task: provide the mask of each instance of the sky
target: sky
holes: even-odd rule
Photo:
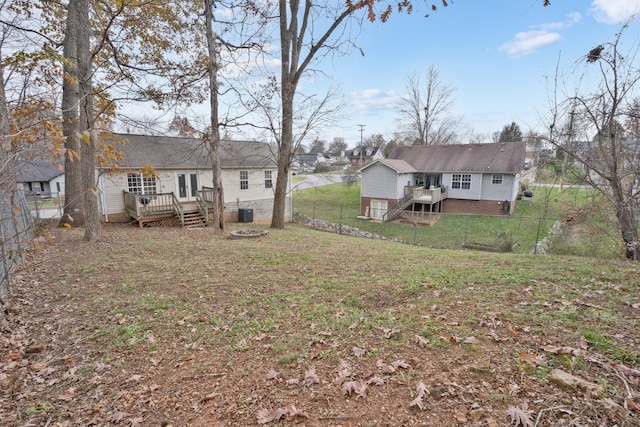
[[[490,135],[512,122],[517,123],[522,131],[543,129],[541,119],[549,110],[549,101],[556,68],[569,82],[579,68],[576,64],[594,47],[613,40],[623,21],[640,11],[640,0],[551,0],[551,6],[543,7],[542,0],[452,0],[446,8],[441,6],[427,17],[422,13],[407,15],[394,14],[387,23],[365,23],[356,41],[358,48],[345,55],[325,58],[318,65],[326,74],[316,81],[304,80],[299,89],[307,94],[330,84],[337,87],[345,97],[347,108],[332,128],[317,132],[319,138],[329,142],[335,137],[343,137],[351,148],[360,142],[361,132],[364,137],[382,133],[388,141],[398,128],[396,108],[399,98],[404,95],[407,77],[413,73],[425,73],[432,65],[439,73],[441,82],[456,88],[451,114],[461,119],[461,134],[468,138],[470,133]],[[640,19],[635,19],[625,33],[629,49],[640,41]]]

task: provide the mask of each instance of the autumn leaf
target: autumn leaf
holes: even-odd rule
[[[341,359],[339,361],[339,366],[338,370],[339,374],[346,376],[349,376],[351,373],[351,368],[349,364],[345,361]]]
[[[287,414],[287,410],[280,408],[273,410],[263,409],[258,411],[257,416],[257,420],[259,424],[266,424],[271,422],[280,420],[284,416]]]
[[[417,388],[417,392],[418,396],[424,396],[428,391],[426,386],[422,381],[418,383]]]
[[[347,381],[342,384],[342,391],[343,395],[346,395],[357,394],[359,389],[359,385],[358,382],[354,381]]]
[[[423,396],[419,395],[415,398],[415,399],[410,402],[409,406],[412,407],[417,407],[421,410],[425,410],[427,407],[423,400]]]
[[[124,382],[138,382],[142,379],[142,375],[136,374],[134,375],[133,375]]]
[[[391,365],[396,368],[400,368],[405,369],[411,368],[411,366],[403,360],[398,360],[393,362],[392,361]]]
[[[353,347],[352,350],[356,358],[357,357],[361,357],[365,354],[365,350],[361,348],[357,347]]]
[[[428,345],[430,341],[427,339],[419,335],[415,335],[414,338],[414,342],[416,342],[419,346],[423,348],[427,345]]]
[[[281,374],[273,369],[271,369],[267,374],[267,379],[274,379],[281,375]]]
[[[376,328],[383,332],[384,336],[389,339],[390,338],[394,336],[396,334],[400,332],[398,329],[394,329],[383,327]]]
[[[288,409],[288,414],[293,417],[298,417],[309,418],[308,414],[292,405]]]
[[[316,384],[320,383],[319,377],[316,374],[315,367],[311,368],[305,372],[305,377],[303,381],[304,384]]]
[[[544,365],[546,362],[544,355],[538,355],[534,353],[526,353],[522,352],[521,354],[520,352],[520,360],[530,365],[531,366],[536,367],[542,365]]]
[[[367,384],[372,384],[377,386],[381,386],[384,385],[384,380],[376,376],[372,377],[367,381]]]
[[[553,354],[561,355],[565,354],[570,355],[585,355],[586,351],[570,347],[548,346],[543,346],[542,349],[547,352]]]
[[[129,419],[129,426],[132,427],[139,427],[144,420],[144,418],[142,417],[136,417],[138,418],[133,418]]]
[[[112,423],[117,423],[121,421],[125,418],[131,416],[131,414],[123,411],[118,411],[114,413],[107,420]]]
[[[508,409],[508,413],[511,419],[511,424],[514,426],[519,427],[517,426],[529,427],[533,426],[533,421],[531,418],[532,411],[528,410],[528,407],[526,403],[524,403],[519,407],[509,405]]]

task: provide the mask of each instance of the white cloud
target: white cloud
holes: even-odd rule
[[[500,46],[500,50],[506,52],[509,56],[516,57],[523,56],[528,54],[543,46],[551,44],[557,41],[561,38],[560,34],[556,32],[551,32],[544,30],[532,30],[534,31],[521,32],[516,34],[513,39]]]
[[[358,112],[364,114],[393,109],[397,103],[400,97],[395,91],[383,91],[379,89],[366,89],[362,91],[352,91],[350,94],[352,104]]]
[[[614,24],[622,22],[634,15],[640,13],[640,0],[594,0],[592,3],[592,7],[591,11],[597,21],[612,24]]]

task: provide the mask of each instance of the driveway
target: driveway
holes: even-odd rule
[[[342,174],[313,174],[305,176],[305,180],[292,185],[293,190],[305,189],[322,186],[329,185],[342,182],[344,175]]]

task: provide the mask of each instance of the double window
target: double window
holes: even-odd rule
[[[247,190],[249,187],[249,176],[248,171],[244,170],[245,171],[240,171],[240,189],[243,190]]]
[[[453,174],[452,179],[452,189],[464,189],[462,190],[470,189],[471,185],[471,175],[469,174]]]
[[[493,174],[492,177],[492,184],[503,184],[503,175],[501,174]]]
[[[135,194],[157,194],[157,185],[155,177],[147,177],[140,173],[128,173],[127,176],[128,192]]]

